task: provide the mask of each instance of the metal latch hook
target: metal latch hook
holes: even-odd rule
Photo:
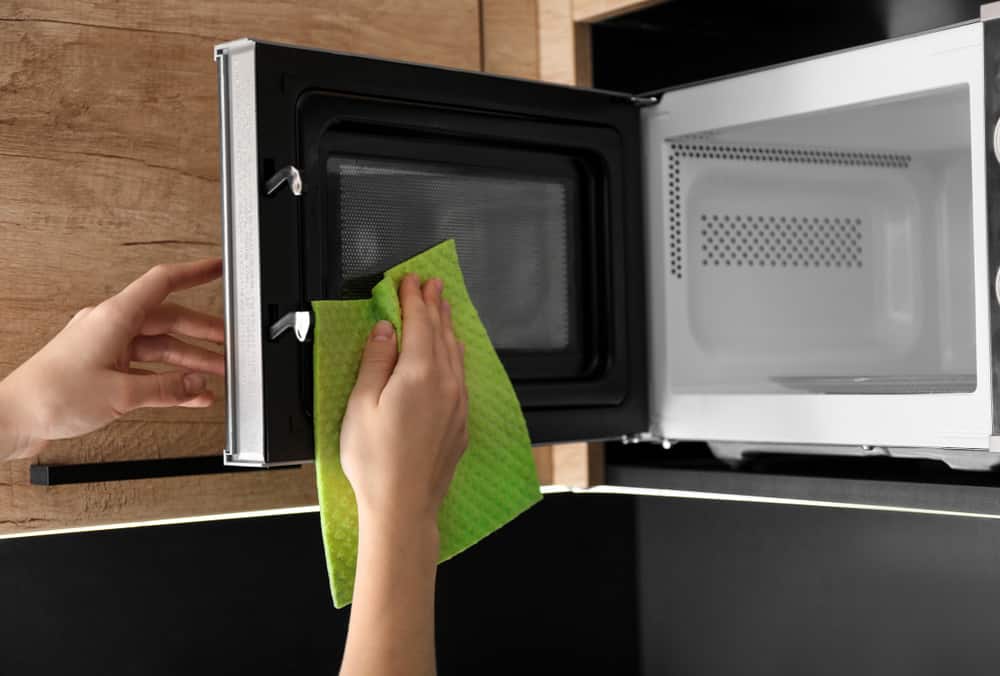
[[[269,336],[272,341],[276,340],[289,329],[293,329],[294,334],[299,342],[306,342],[311,340],[312,318],[312,313],[309,311],[296,311],[287,313],[272,325],[269,330]]]
[[[300,172],[294,165],[289,165],[282,168],[267,180],[264,187],[266,195],[271,195],[287,182],[293,195],[300,196],[303,191],[303,185]]]

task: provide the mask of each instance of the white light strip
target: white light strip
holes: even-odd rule
[[[313,513],[319,512],[319,506],[306,506],[206,515],[108,524],[21,532],[15,533],[0,534],[0,540],[29,537],[87,532],[92,532],[151,526],[172,525],[238,519]]]
[[[560,485],[544,485],[539,488],[542,494],[574,493],[579,494],[617,494],[658,497],[772,504],[925,514],[990,519],[1000,519],[1000,514],[987,514],[983,513],[876,505],[843,502],[745,495],[682,490],[602,485],[584,489]],[[162,519],[0,534],[0,540],[77,533],[116,530],[129,528],[196,523],[227,520],[314,513],[319,513],[319,505],[304,506]]]
[[[318,505],[306,506],[194,516],[96,525],[20,532],[0,534],[0,540],[29,537],[115,530],[130,528],[195,523],[226,520],[313,513],[321,511]],[[563,485],[544,485],[539,488],[543,494],[569,493],[573,489]]]
[[[816,507],[826,507],[862,510],[896,512],[992,519],[1000,519],[1000,514],[993,514],[895,506],[887,506],[845,502],[758,496],[682,490],[602,485],[584,489],[572,488],[574,493],[626,494],[631,495],[742,502],[790,505]]]

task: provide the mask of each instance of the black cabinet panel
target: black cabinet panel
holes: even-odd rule
[[[978,18],[980,2],[976,0],[843,0],[839,2],[814,3],[797,0],[763,0],[759,2],[682,0],[675,0],[597,24],[593,27],[594,80],[597,87],[621,91],[644,92],[753,69],[928,30]]]
[[[298,515],[0,541],[0,594],[5,602],[0,618],[0,674],[80,674],[164,676],[211,674],[258,675],[337,674],[350,611],[335,611],[330,600],[317,515]],[[520,673],[634,674],[638,665],[634,545],[634,501],[631,497],[553,495],[468,551],[441,566],[438,576],[437,628],[440,674],[503,674]]]

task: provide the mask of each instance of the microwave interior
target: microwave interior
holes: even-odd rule
[[[662,140],[665,226],[669,231],[667,348],[670,391],[689,393],[758,393],[873,394],[966,393],[976,389],[972,195],[969,94],[967,86],[952,86],[889,99]]]

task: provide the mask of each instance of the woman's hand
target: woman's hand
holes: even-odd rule
[[[449,305],[441,299],[442,280],[432,279],[421,286],[418,277],[410,275],[403,279],[399,292],[402,308],[403,334],[400,354],[391,324],[379,321],[371,332],[341,429],[341,463],[357,497],[359,521],[357,571],[350,622],[341,675],[434,674],[434,584],[439,545],[437,513],[468,440],[467,421],[468,401],[464,376],[463,350],[453,332]]]
[[[165,301],[170,293],[210,282],[221,275],[221,259],[210,259],[197,262],[156,266],[119,293],[96,306],[81,309],[57,335],[38,352],[0,383],[0,457],[27,457],[36,454],[45,440],[74,437],[100,428],[128,412],[141,407],[206,407],[212,405],[215,395],[206,388],[205,374],[221,375],[224,371],[224,355],[182,341],[175,336],[206,340],[219,344],[224,342],[223,320]],[[172,365],[176,370],[157,372],[132,368],[132,361]]]
[[[421,285],[418,276],[408,275],[401,283],[399,291],[404,326],[401,351],[397,356],[397,344],[392,325],[385,321],[378,322],[369,336],[356,384],[348,404],[341,432],[341,463],[357,497],[360,519],[418,519],[426,523],[436,523],[437,511],[468,441],[467,420],[468,401],[464,378],[463,347],[457,342],[452,326],[450,307],[441,297],[443,282],[434,278]]]

